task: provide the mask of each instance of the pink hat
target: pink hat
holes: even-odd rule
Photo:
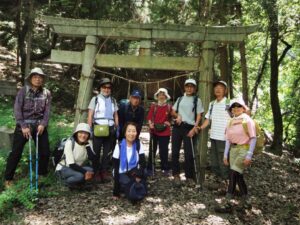
[[[233,105],[234,104],[236,103],[242,106],[246,111],[249,110],[248,106],[246,105],[242,97],[240,97],[230,100],[230,105],[229,110],[231,110]]]

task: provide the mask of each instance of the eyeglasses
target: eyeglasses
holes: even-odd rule
[[[103,86],[100,88],[105,89],[111,89],[113,87],[109,86]]]

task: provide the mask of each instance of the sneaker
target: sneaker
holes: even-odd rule
[[[154,176],[154,172],[151,168],[149,169],[148,167],[146,174],[148,176]]]
[[[5,188],[6,189],[10,188],[13,184],[13,181],[11,180],[6,180],[4,184]]]
[[[106,171],[102,171],[101,173],[102,181],[105,182],[110,182],[111,180],[112,179],[110,174]]]
[[[227,203],[225,203],[225,204],[221,206],[217,206],[214,208],[215,212],[220,213],[231,213],[233,212],[233,208],[231,204]]]

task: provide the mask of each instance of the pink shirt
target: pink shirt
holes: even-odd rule
[[[243,114],[237,117],[233,118],[231,122],[227,125],[226,132],[226,139],[231,143],[242,145],[243,144],[249,144],[250,138],[256,137],[256,130],[254,121],[246,114],[244,112]],[[248,131],[248,136],[245,132],[242,123],[244,121],[248,122],[247,123]]]

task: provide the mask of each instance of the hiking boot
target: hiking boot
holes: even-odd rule
[[[220,213],[231,213],[233,212],[233,208],[231,204],[227,202],[226,204],[225,202],[225,204],[221,206],[217,206],[214,208],[215,212]]]
[[[110,174],[106,171],[103,171],[101,172],[102,182],[106,182],[104,183],[109,182],[110,182],[112,178],[111,178]]]
[[[252,208],[252,204],[251,201],[247,195],[246,196],[242,196],[240,203],[241,207],[243,207],[245,209],[250,209]]]
[[[4,184],[5,188],[6,189],[10,188],[13,184],[13,181],[11,180],[6,180]]]
[[[150,168],[148,168],[146,174],[148,176],[154,176],[154,171]]]

